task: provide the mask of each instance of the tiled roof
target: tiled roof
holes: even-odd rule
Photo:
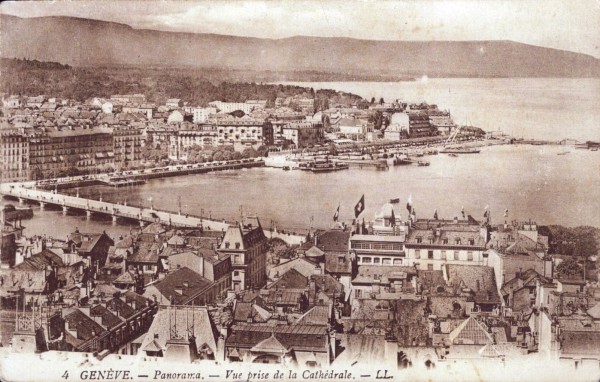
[[[500,303],[500,298],[496,284],[494,271],[493,267],[473,265],[464,265],[446,264],[446,273],[448,278],[448,282],[453,288],[456,294],[460,294],[460,290],[464,288],[469,288],[475,295],[475,302],[492,303]]]
[[[328,325],[331,315],[331,309],[329,305],[316,305],[305,313],[300,317],[296,320],[295,324],[314,325]]]
[[[356,277],[352,281],[352,283],[367,283],[388,284],[394,280],[405,280],[416,273],[415,267],[401,266],[390,266],[368,265],[360,265],[358,269]]]
[[[315,287],[317,292],[321,292],[325,293],[329,295],[334,294],[338,296],[344,291],[344,286],[336,279],[330,275],[311,275],[309,279],[310,281],[314,281]]]
[[[599,360],[600,356],[600,331],[591,332],[587,331],[583,332],[579,331],[565,331],[563,330],[560,335],[561,351],[562,355],[567,355],[593,357]]]
[[[217,350],[216,339],[217,341],[217,330],[205,307],[179,306],[178,307],[161,309],[157,312],[151,325],[143,341],[140,349],[152,351],[153,347],[158,347],[165,350],[166,343],[171,337],[172,330],[178,336],[185,338],[190,330],[194,337],[197,349],[201,349],[206,344],[215,354]]]
[[[351,274],[352,270],[352,263],[350,259],[350,255],[347,253],[326,253],[325,258],[325,269],[327,273],[334,274]]]
[[[175,304],[186,301],[191,297],[200,292],[210,285],[212,283],[199,274],[186,267],[182,267],[166,275],[165,278],[153,284],[156,289],[166,298],[169,300],[173,300]],[[184,282],[188,283],[188,287],[183,287]],[[181,294],[176,290],[181,288]]]
[[[110,330],[112,328],[120,324],[122,320],[109,310],[105,307],[101,305],[96,305],[90,308],[90,316],[93,317],[97,316],[101,318],[101,325]]]
[[[268,289],[285,289],[290,288],[297,289],[301,289],[306,287],[308,283],[308,278],[304,276],[293,267],[286,272],[275,282],[268,287]]]
[[[52,266],[59,267],[63,266],[63,262],[61,258],[53,252],[49,250],[45,249],[40,253],[25,259],[22,263],[14,267],[15,270],[23,271],[27,271],[46,270],[48,266]]]
[[[445,290],[446,286],[446,282],[443,275],[443,271],[439,270],[418,270],[418,278],[424,290],[428,290],[430,294],[439,293],[438,288]]]
[[[151,263],[153,264],[158,263],[159,257],[159,253],[161,246],[159,243],[151,242],[138,242],[132,254],[128,257],[127,261],[137,263]]]
[[[271,336],[261,341],[252,347],[251,350],[253,352],[258,352],[279,353],[286,353],[291,349],[283,345],[276,337],[274,333],[272,333]]]
[[[135,277],[132,272],[128,271],[126,271],[114,280],[113,283],[122,284],[134,284],[135,282]]]
[[[334,360],[334,364],[347,365],[360,362],[360,364],[379,364],[385,357],[385,340],[383,336],[377,336],[357,334],[346,334],[344,344],[345,350]]]
[[[299,304],[301,299],[305,292],[301,290],[283,289],[285,290],[277,290],[271,289],[267,295],[261,297],[269,304],[282,305],[294,305]]]
[[[431,310],[431,313],[439,318],[461,318],[465,316],[466,297],[458,296],[428,296],[429,309]]]
[[[232,327],[233,334],[226,339],[226,347],[247,348],[251,348],[262,341],[274,335],[277,340],[286,348],[298,351],[310,351],[323,352],[327,351],[327,343],[328,338],[327,327],[320,325],[283,325],[247,324],[237,324]]]
[[[599,302],[587,311],[588,315],[597,320],[600,319],[600,302]]]
[[[97,323],[77,308],[70,313],[64,316],[64,320],[66,321],[68,330],[77,330],[77,338],[81,340],[88,340],[94,337],[94,332],[96,336],[101,334],[106,331],[101,325]]]
[[[44,270],[21,271],[16,269],[12,269],[10,270],[0,270],[0,277],[2,281],[2,285],[0,289],[15,292],[22,289],[26,292],[36,292],[40,293],[45,291],[47,286],[47,282]]]
[[[302,257],[298,257],[289,261],[283,262],[273,267],[269,271],[269,278],[274,279],[280,277],[290,269],[294,269],[304,276],[307,277],[315,273],[315,268],[319,265],[312,262],[307,259]]]
[[[322,250],[326,252],[348,252],[349,241],[350,237],[350,231],[334,230],[329,230],[322,233],[317,236],[317,247]]]
[[[473,317],[469,317],[458,327],[450,333],[449,338],[452,344],[459,345],[484,345],[493,343],[492,337],[488,332],[484,324],[479,322]]]
[[[269,318],[271,318],[272,314],[262,307],[260,305],[250,302],[237,301],[235,305],[234,316],[234,321],[243,322],[247,322],[250,317],[253,322],[267,322]]]

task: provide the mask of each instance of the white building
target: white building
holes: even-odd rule
[[[407,134],[409,127],[409,118],[408,114],[404,113],[394,113],[391,118],[389,126],[385,130],[384,135],[384,139],[394,141],[402,139],[402,133]]]
[[[191,108],[190,112],[192,113],[193,117],[193,122],[196,123],[203,123],[207,121],[211,115],[216,114],[218,110],[214,107],[208,107],[206,108]]]

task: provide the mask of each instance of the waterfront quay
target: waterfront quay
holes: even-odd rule
[[[261,167],[265,165],[264,160],[259,158],[206,163],[184,164],[153,168],[101,174],[66,177],[22,183],[33,185],[37,187],[49,189],[66,189],[80,187],[99,185],[106,185],[131,186],[150,179],[196,174],[208,173],[218,171],[237,170],[248,168]]]
[[[159,223],[173,227],[186,228],[201,228],[205,230],[224,231],[233,223],[225,221],[210,220],[205,218],[186,214],[157,210],[153,208],[145,208],[122,204],[118,204],[97,200],[88,199],[76,196],[71,196],[38,189],[27,188],[25,183],[9,183],[0,185],[0,194],[7,196],[18,198],[20,205],[26,201],[39,203],[41,210],[50,205],[62,207],[63,214],[67,214],[70,209],[85,211],[88,218],[95,214],[109,215],[115,223],[121,218],[139,221],[141,227],[151,223]],[[269,238],[279,238],[291,245],[299,245],[305,241],[305,236],[274,231],[265,231],[265,235]]]

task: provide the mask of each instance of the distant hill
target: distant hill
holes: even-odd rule
[[[427,42],[407,41],[375,41],[341,38],[296,37],[281,39],[266,39],[207,34],[181,33],[139,29],[117,23],[69,17],[22,18],[6,15],[0,15],[0,52],[3,57],[58,62],[74,66],[103,66],[120,65],[238,69],[261,71],[312,71],[334,73],[358,73],[372,75],[396,75],[442,77],[600,77],[600,60],[587,55],[507,41],[431,41]]]

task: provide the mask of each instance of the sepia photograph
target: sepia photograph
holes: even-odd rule
[[[9,382],[150,381],[258,382],[445,381],[600,381],[600,0],[297,0],[30,0],[0,2],[0,380]]]

